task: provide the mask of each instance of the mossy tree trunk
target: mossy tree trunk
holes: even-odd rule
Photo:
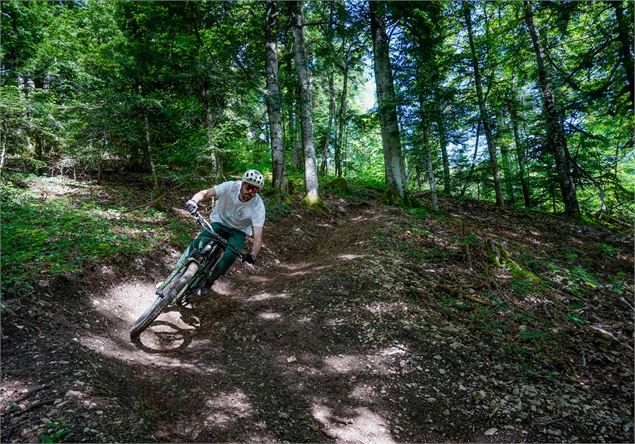
[[[284,148],[282,128],[281,105],[281,97],[279,83],[279,71],[277,41],[277,24],[278,10],[276,2],[271,0],[266,3],[266,24],[265,28],[266,40],[266,66],[267,88],[266,101],[269,120],[271,150],[272,156],[272,164],[273,186],[278,192],[285,190],[285,169]]]
[[[401,146],[399,126],[398,127],[396,100],[394,88],[392,69],[389,54],[389,45],[388,36],[386,32],[385,13],[386,6],[385,2],[369,0],[373,46],[375,79],[380,120],[382,143],[385,168],[387,201],[394,202],[394,196],[399,196],[401,201],[407,200],[406,176]]]
[[[316,158],[313,137],[312,106],[312,101],[310,85],[310,78],[306,63],[302,13],[303,1],[294,1],[289,4],[291,15],[291,21],[294,40],[294,54],[296,73],[300,89],[300,120],[302,132],[302,145],[304,150],[305,184],[306,194],[304,200],[309,206],[319,205],[320,201],[318,190],[318,180]]]

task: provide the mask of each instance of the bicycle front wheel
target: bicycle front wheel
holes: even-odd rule
[[[138,337],[159,315],[164,308],[184,291],[192,277],[195,275],[198,269],[198,264],[195,262],[190,262],[178,273],[164,289],[162,295],[157,296],[156,300],[144,311],[131,327],[130,334],[131,339]]]

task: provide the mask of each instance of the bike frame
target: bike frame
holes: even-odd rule
[[[156,291],[159,297],[164,297],[162,292],[165,288],[180,271],[191,263],[196,262],[198,266],[198,270],[189,283],[175,298],[176,301],[187,291],[191,288],[195,288],[205,281],[211,270],[216,264],[218,259],[224,252],[228,248],[236,252],[240,258],[244,260],[245,254],[228,245],[226,240],[217,234],[209,222],[197,211],[194,216],[198,225],[204,230],[211,234],[211,240],[200,249],[195,250],[179,267],[175,268]],[[220,254],[215,255],[214,260],[209,261],[210,254],[216,245],[221,249]]]

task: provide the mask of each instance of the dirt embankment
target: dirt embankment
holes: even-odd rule
[[[38,441],[44,435],[71,442],[163,442],[290,441],[384,442],[417,441],[551,442],[556,441],[633,442],[633,345],[630,289],[614,292],[616,267],[633,277],[629,240],[612,232],[555,218],[513,212],[497,213],[480,203],[444,201],[445,216],[423,218],[371,202],[349,202],[331,198],[328,211],[316,212],[299,206],[266,229],[265,247],[256,267],[240,264],[214,286],[215,296],[199,305],[165,312],[141,338],[140,346],[130,343],[127,328],[153,297],[154,283],[166,274],[179,253],[171,249],[111,266],[98,266],[83,275],[44,281],[31,305],[25,303],[3,321],[2,442]],[[512,276],[510,263],[497,263],[490,258],[492,244],[501,244],[517,263],[528,264],[531,258],[553,257],[549,264],[536,264],[532,273],[540,276],[540,284],[532,283],[531,276]],[[589,285],[564,269],[574,251]],[[619,250],[610,259],[591,252],[599,242]],[[560,251],[571,253],[558,262]],[[561,286],[554,287],[561,272]]]

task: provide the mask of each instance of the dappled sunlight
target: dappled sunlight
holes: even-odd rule
[[[324,357],[324,363],[328,368],[337,373],[348,373],[356,371],[361,371],[366,369],[365,358],[358,355],[347,355],[342,354],[335,356]]]
[[[367,257],[367,255],[351,254],[340,254],[342,255],[338,255],[337,258],[346,261],[348,261],[362,258]]]
[[[204,437],[213,436],[220,433],[224,436],[232,436],[232,432],[240,432],[239,424],[244,421],[249,421],[249,431],[253,438],[245,440],[239,439],[244,442],[271,442],[275,440],[268,430],[266,423],[253,417],[255,410],[248,397],[243,391],[238,389],[232,392],[221,392],[203,402],[195,415],[183,416],[179,419],[172,421],[173,426],[165,423],[159,423],[154,435],[164,442],[191,442],[200,441]],[[170,429],[176,430],[176,435],[168,433]],[[206,439],[202,442],[211,442]]]
[[[296,321],[300,324],[307,324],[312,323],[313,319],[309,316],[302,316]]]
[[[258,275],[249,274],[245,276],[241,276],[241,279],[245,281],[256,283],[266,283],[272,280],[271,279],[271,278],[259,275]]]
[[[312,266],[307,268],[293,272],[285,274],[285,276],[290,277],[302,276],[318,271],[326,269],[331,268],[330,266]]]
[[[192,345],[195,347],[204,349],[210,347],[210,341],[193,341],[187,336],[176,334],[168,329],[157,328],[160,331],[153,331],[158,327],[154,324],[143,333],[140,339],[141,346],[137,348],[126,339],[125,346],[109,337],[90,335],[74,339],[81,345],[103,356],[123,362],[136,362],[146,365],[151,365],[157,368],[178,368],[200,373],[217,373],[222,370],[211,367],[201,368],[171,356],[170,352],[182,349],[184,341],[186,346]],[[139,353],[139,349],[146,353]]]
[[[329,268],[331,267],[327,265],[323,265],[317,266],[313,263],[308,263],[303,262],[299,263],[290,264],[282,263],[277,266],[289,271],[289,273],[285,273],[284,276],[290,277],[303,276],[312,272],[318,271]]]
[[[374,314],[389,314],[397,312],[408,312],[408,304],[401,302],[389,302],[379,301],[364,305],[364,309]]]
[[[301,263],[280,263],[277,267],[285,269],[289,271],[296,271],[310,267],[314,265],[313,263],[299,262]]]
[[[271,321],[275,321],[280,320],[282,319],[282,315],[278,313],[274,312],[262,312],[258,314],[258,317],[264,320]]]
[[[289,299],[293,294],[288,293],[284,292],[280,293],[274,293],[262,292],[251,297],[246,300],[249,302],[259,302],[274,299]]]
[[[84,184],[62,176],[44,177],[30,177],[24,180],[28,185],[31,192],[43,199],[54,199],[69,195],[87,195],[94,192],[95,185]]]
[[[223,279],[219,279],[213,284],[212,288],[213,292],[219,295],[227,297],[231,296],[235,293],[231,285],[227,281]]]
[[[327,406],[320,404],[313,404],[311,409],[313,415],[323,426],[324,430],[328,436],[339,441],[349,442],[380,443],[393,443],[397,442],[391,436],[388,426],[388,421],[373,411],[366,407],[358,407],[352,410],[350,414],[343,417],[334,413],[333,409]]]
[[[10,401],[14,401],[23,395],[29,392],[29,387],[31,387],[31,383],[24,380],[18,379],[6,379],[0,383],[0,403],[7,403]],[[4,406],[5,408],[8,406]]]
[[[90,301],[96,311],[109,318],[117,318],[125,323],[131,325],[143,311],[153,302],[156,297],[155,292],[155,283],[146,279],[147,280],[133,280],[121,283],[110,288],[104,293],[93,294]]]
[[[380,213],[366,212],[365,214],[354,217],[350,219],[353,222],[363,222],[377,220],[381,219],[386,218],[386,216]]]
[[[337,319],[329,319],[325,321],[323,321],[324,324],[331,327],[336,327],[344,324],[345,321],[344,320],[340,318],[335,318]]]
[[[383,348],[371,354],[341,354],[326,356],[322,358],[324,369],[331,373],[344,374],[354,374],[369,371],[376,372],[383,375],[392,374],[398,371],[399,367],[400,361],[408,352],[407,347],[400,345]]]
[[[360,383],[353,388],[349,397],[356,400],[364,402],[372,402],[376,400],[377,394],[375,388],[371,385],[364,384]]]
[[[206,416],[204,420],[205,426],[218,427],[224,428],[229,427],[237,420],[248,417],[253,414],[254,408],[250,402],[248,396],[239,389],[231,393],[221,393],[215,397],[206,401],[204,406],[207,410]]]
[[[94,310],[110,321],[104,323],[109,333],[103,336],[87,336],[76,338],[82,345],[108,357],[123,361],[138,361],[169,366],[180,366],[181,362],[162,357],[160,363],[152,354],[174,352],[189,346],[196,328],[200,325],[200,319],[189,311],[185,309],[169,309],[160,314],[158,318],[143,332],[134,344],[130,343],[129,329],[137,318],[156,298],[154,282],[146,280],[132,280],[109,288],[106,292],[92,295],[90,302]],[[139,355],[139,349],[148,355]],[[119,326],[112,329],[111,322]]]

